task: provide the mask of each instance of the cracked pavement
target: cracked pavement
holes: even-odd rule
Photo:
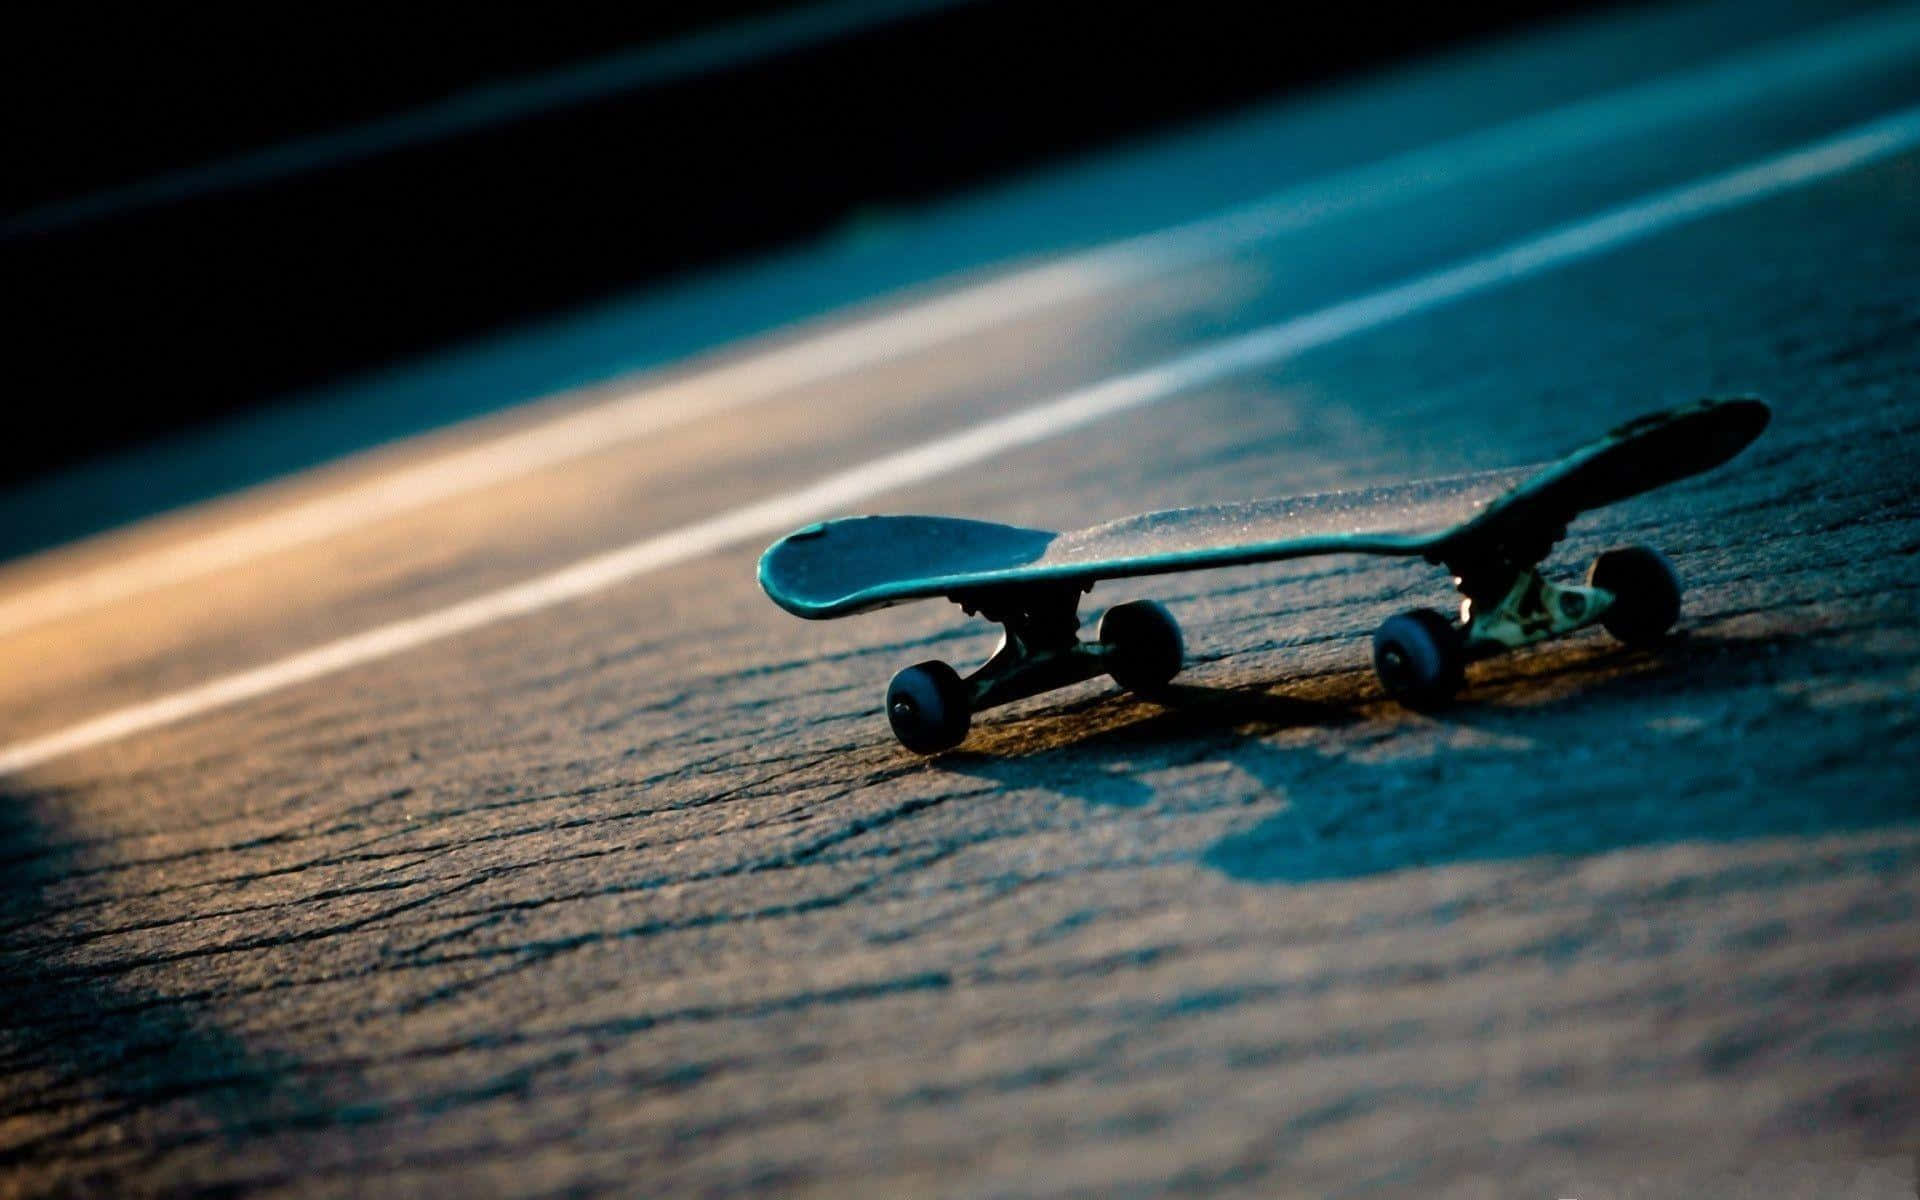
[[[983,714],[962,751],[924,762],[894,745],[878,706],[889,673],[924,657],[977,662],[993,633],[938,601],[817,625],[785,617],[757,592],[752,545],[0,779],[0,1194],[123,1194],[235,1189],[280,1194],[1130,1194],[1711,1195],[1771,1183],[1825,1195],[1911,1195],[1920,1136],[1920,490],[1920,157],[1903,155],[1281,362],[887,497],[882,507],[1067,527],[1172,504],[1369,485],[1544,459],[1632,414],[1707,393],[1758,392],[1776,406],[1774,427],[1729,467],[1584,518],[1552,561],[1571,572],[1604,546],[1644,540],[1669,554],[1689,587],[1679,634],[1657,652],[1624,650],[1596,631],[1472,667],[1462,704],[1425,716],[1386,703],[1368,670],[1367,635],[1394,610],[1449,601],[1448,582],[1422,563],[1334,557],[1098,587],[1083,611],[1140,595],[1164,600],[1185,625],[1192,661],[1164,705],[1094,682]],[[1524,171],[1492,188],[1313,231],[783,398],[149,596],[6,637],[3,710],[20,736],[429,606],[766,494],[1325,296],[1341,297],[1495,235],[1594,207],[1637,178],[1717,151],[1691,143]]]

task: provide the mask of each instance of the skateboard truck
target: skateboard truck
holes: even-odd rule
[[[1468,655],[1476,657],[1522,646],[1570,633],[1598,620],[1615,602],[1614,593],[1591,586],[1557,584],[1543,577],[1535,567],[1519,573],[1503,598],[1496,604],[1477,609],[1471,594],[1462,600],[1460,620]]]
[[[1056,586],[959,593],[949,597],[966,612],[1003,626],[1003,635],[991,657],[963,680],[969,687],[969,708],[976,712],[1105,674],[1100,646],[1079,640],[1078,598],[1092,586],[1075,582]]]
[[[1469,657],[1480,657],[1569,633],[1596,621],[1616,601],[1612,592],[1591,586],[1562,585],[1543,577],[1538,566],[1567,532],[1564,522],[1507,530],[1497,543],[1449,549],[1431,556],[1450,571],[1463,598],[1458,625]]]
[[[902,744],[926,754],[948,749],[965,739],[973,713],[1104,675],[1138,693],[1150,693],[1169,682],[1183,664],[1184,649],[1178,625],[1163,606],[1146,600],[1116,605],[1101,616],[1093,641],[1079,638],[1078,598],[1093,587],[1089,580],[964,591],[948,596],[966,612],[1001,625],[1004,633],[992,656],[964,679],[949,664],[934,660],[903,669],[889,684],[886,703],[889,722]]]
[[[1590,566],[1583,584],[1558,584],[1540,574],[1538,563],[1565,532],[1564,525],[1542,544],[1529,538],[1528,547],[1540,546],[1540,555],[1516,560],[1501,549],[1457,559],[1439,551],[1432,557],[1448,567],[1463,598],[1457,623],[1431,609],[1416,609],[1391,618],[1374,633],[1375,670],[1390,696],[1415,708],[1430,707],[1447,701],[1462,687],[1465,662],[1565,635],[1598,622],[1627,645],[1644,646],[1657,642],[1678,618],[1681,588],[1676,573],[1664,557],[1647,546],[1618,547],[1600,554]]]

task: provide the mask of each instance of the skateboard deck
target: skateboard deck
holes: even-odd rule
[[[1089,678],[1103,653],[1061,638],[1061,604],[1105,580],[1337,553],[1419,556],[1447,567],[1480,616],[1468,612],[1454,629],[1459,651],[1469,656],[1548,637],[1596,621],[1615,598],[1607,588],[1556,588],[1533,572],[1578,515],[1718,466],[1740,452],[1765,429],[1771,410],[1756,398],[1709,399],[1638,418],[1551,463],[1354,491],[1193,507],[1145,514],[1061,533],[952,517],[907,515],[848,517],[810,525],[774,542],[759,562],[759,580],[770,598],[789,612],[812,620],[839,617],[924,598],[946,597],[1009,628],[1013,650],[996,656],[1000,667],[972,679],[970,709],[1045,689],[1004,687],[993,676],[1043,653],[1022,630],[1048,625],[1047,645],[1085,660],[1075,669]],[[1419,618],[1436,638],[1447,639],[1430,618]],[[1058,685],[1045,672],[1027,684]],[[1036,613],[1055,609],[1043,623]]]

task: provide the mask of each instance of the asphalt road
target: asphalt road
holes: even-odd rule
[[[857,305],[683,358],[12,565],[0,581],[0,761],[0,1193],[567,1193],[998,1194],[1913,1195],[1920,1142],[1920,598],[1920,401],[1919,14],[1882,9],[1847,27],[1788,5],[1636,13],[1424,65],[920,215],[765,267],[834,298],[879,257],[905,275]],[[1366,663],[1369,631],[1394,610],[1449,601],[1448,581],[1417,562],[1334,558],[1101,587],[1088,609],[1141,594],[1165,600],[1185,624],[1193,663],[1165,705],[1092,683],[983,715],[963,751],[923,762],[895,746],[877,709],[889,673],[924,657],[977,661],[992,633],[938,602],[814,625],[776,611],[752,579],[764,527],[838,496],[850,511],[929,511],[1067,528],[1154,507],[1373,484],[1541,460],[1649,408],[1735,391],[1769,398],[1775,427],[1730,467],[1584,519],[1555,560],[1570,571],[1611,543],[1657,544],[1690,584],[1680,635],[1656,652],[1623,651],[1596,632],[1475,667],[1460,706],[1420,716],[1383,701]],[[1557,233],[1588,247],[1398,310],[1385,298]],[[521,345],[591,378],[595,338],[547,329]],[[561,455],[535,434],[612,408],[630,423]],[[459,486],[397,502],[381,485],[460,454]],[[1749,190],[1666,221],[1678,189],[1745,170]],[[1862,128],[1910,131],[1855,159],[1785,158]],[[1149,398],[1067,423],[1058,400],[1131,388]],[[1150,234],[1279,192],[1286,202],[1170,240]],[[750,271],[680,297],[755,305]],[[404,387],[458,386],[472,359],[427,366]],[[1048,258],[1124,233],[1149,237],[1103,258]],[[332,513],[296,538],[286,512]]]

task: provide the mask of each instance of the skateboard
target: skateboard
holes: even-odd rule
[[[1578,515],[1708,470],[1734,457],[1765,430],[1771,409],[1756,398],[1708,399],[1636,418],[1554,462],[1373,489],[1185,508],[1144,514],[1076,531],[1058,532],[943,516],[856,516],[811,524],[776,541],[759,560],[758,581],[775,604],[805,619],[835,618],[925,598],[944,597],[1005,630],[999,646],[983,665],[965,677],[940,660],[909,666],[893,677],[885,696],[886,716],[902,745],[929,755],[960,745],[979,711],[1106,674],[1128,690],[1149,695],[1168,684],[1184,663],[1181,629],[1164,607],[1149,600],[1118,604],[1102,613],[1091,641],[1080,636],[1079,598],[1099,581],[1339,553],[1421,557],[1448,570],[1463,597],[1456,620],[1426,607],[1391,616],[1373,634],[1373,664],[1386,693],[1414,709],[1440,705],[1462,689],[1467,662],[1599,624],[1629,646],[1652,644],[1665,635],[1680,614],[1680,584],[1664,556],[1645,546],[1627,546],[1600,553],[1580,584],[1551,581],[1540,566]]]

